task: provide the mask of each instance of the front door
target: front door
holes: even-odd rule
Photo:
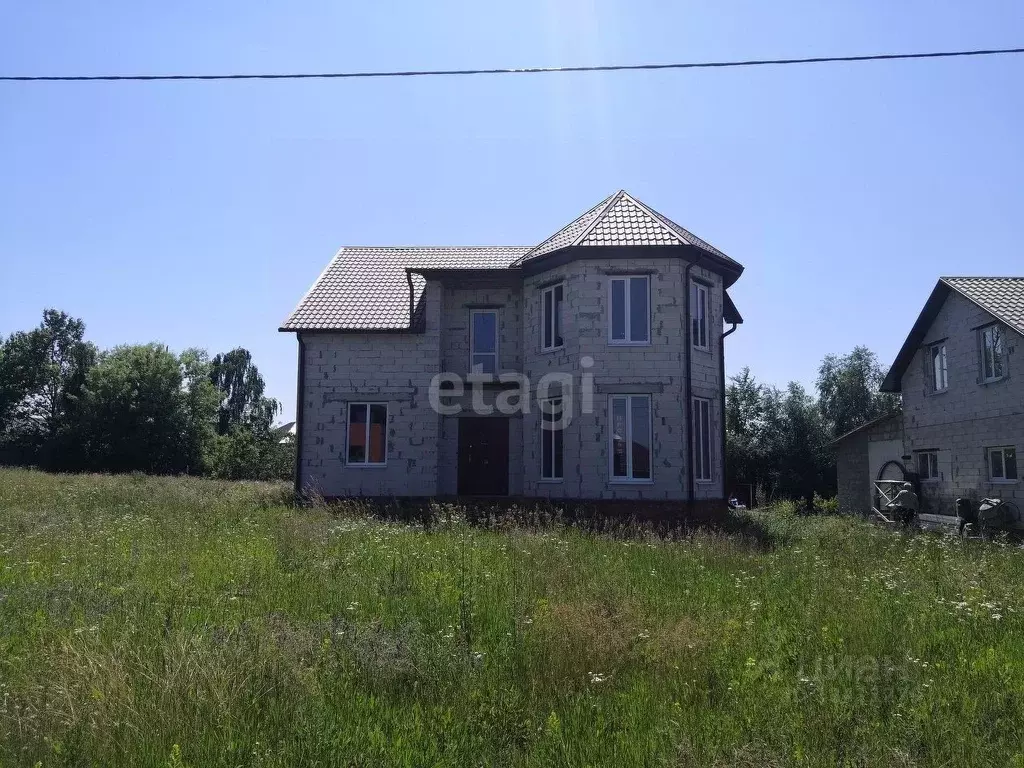
[[[509,419],[500,417],[465,417],[458,419],[458,494],[465,495],[505,496],[509,494]]]

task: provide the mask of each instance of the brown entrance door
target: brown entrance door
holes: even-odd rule
[[[467,417],[458,419],[458,494],[464,495],[508,496],[509,456],[509,419],[500,417]]]

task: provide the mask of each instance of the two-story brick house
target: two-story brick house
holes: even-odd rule
[[[1024,369],[1018,349],[1024,351],[1024,278],[948,277],[939,279],[882,385],[882,391],[902,393],[903,414],[869,424],[838,441],[840,505],[850,510],[863,511],[871,505],[871,485],[879,472],[896,467],[919,480],[923,513],[953,516],[955,499],[997,497],[1011,500],[1024,509],[1019,458],[1024,450]]]
[[[394,496],[501,495],[574,499],[654,499],[720,503],[724,497],[722,438],[725,325],[743,322],[726,291],[744,270],[739,263],[621,190],[537,245],[520,247],[342,248],[281,328],[299,337],[296,491],[314,490],[325,496]]]

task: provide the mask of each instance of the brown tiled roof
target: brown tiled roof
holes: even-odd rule
[[[942,281],[1018,332],[1024,335],[1024,277],[942,277]]]
[[[604,209],[617,195],[617,193],[608,197],[535,247],[531,249],[524,259],[531,258],[555,251],[573,244],[579,236],[587,231],[600,215]]]
[[[670,246],[689,245],[705,251],[738,267],[738,263],[676,223],[637,200],[622,189],[554,234],[523,257],[523,262],[568,246]]]
[[[402,330],[410,327],[408,269],[505,269],[527,251],[529,247],[343,247],[338,252],[294,311],[281,326],[280,330]],[[421,296],[425,282],[421,276],[412,275],[415,304]]]
[[[525,261],[572,246],[694,246],[724,262],[734,281],[742,269],[739,264],[677,224],[620,190],[595,206],[537,246],[526,247],[345,247],[340,250],[280,329],[284,331],[338,330],[342,331],[405,330],[411,328],[409,279],[413,282],[412,307],[417,306],[425,285],[424,277],[411,273],[417,270],[502,269],[519,266]]]

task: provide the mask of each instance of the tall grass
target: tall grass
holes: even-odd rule
[[[926,535],[904,536],[849,519],[748,513],[732,535],[703,531],[674,542],[645,534],[591,535],[569,527],[491,530],[462,523],[465,510],[446,506],[432,527],[380,522],[358,503],[332,508],[292,509],[281,486],[184,479],[50,475],[3,470],[0,474],[0,765],[265,766],[584,765],[864,765],[897,766],[1024,765],[1024,560],[1019,548]]]

